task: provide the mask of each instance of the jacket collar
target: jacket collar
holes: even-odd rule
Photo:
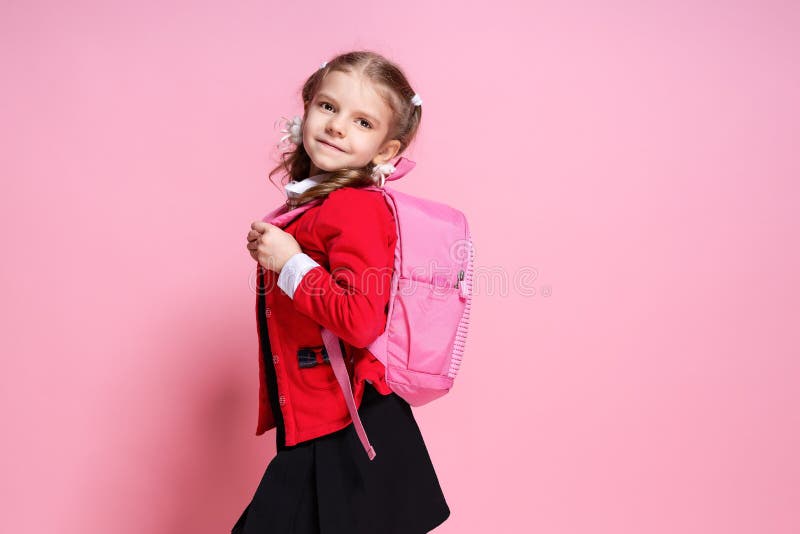
[[[292,199],[298,196],[308,189],[321,183],[330,176],[333,172],[327,172],[325,173],[321,173],[298,181],[292,180],[284,186],[288,199]]]

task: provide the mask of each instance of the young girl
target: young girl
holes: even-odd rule
[[[252,223],[247,248],[258,263],[259,285],[256,308],[259,343],[260,395],[257,435],[276,427],[276,456],[271,460],[253,497],[232,529],[232,534],[424,534],[444,522],[451,514],[410,405],[386,385],[383,365],[365,348],[383,332],[386,322],[397,233],[393,214],[380,191],[362,189],[366,186],[383,184],[385,175],[394,169],[388,161],[402,153],[414,138],[421,119],[421,101],[399,67],[374,52],[358,51],[340,55],[325,63],[305,82],[302,92],[304,115],[291,123],[287,133],[296,147],[283,155],[283,163],[269,174],[282,170],[292,179],[285,187],[289,199],[281,214],[307,202],[317,202],[282,228],[260,220]],[[322,341],[321,325],[338,335],[359,414],[377,455],[370,460],[360,442]]]

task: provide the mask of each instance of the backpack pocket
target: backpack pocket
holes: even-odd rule
[[[456,335],[466,304],[461,297],[459,288],[430,282],[400,277],[394,305],[391,337],[392,351],[397,355],[407,355],[406,368],[412,371],[437,375],[447,375]],[[392,363],[401,363],[392,358]]]

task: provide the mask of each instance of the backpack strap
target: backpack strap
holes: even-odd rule
[[[284,228],[297,217],[299,216],[310,208],[322,202],[322,199],[314,199],[290,210],[286,204],[280,205],[262,218],[262,221],[267,222],[279,227]]]
[[[341,390],[342,390],[349,412],[358,436],[370,460],[374,459],[376,454],[368,439],[359,415],[354,399],[349,377],[341,351],[338,337],[332,332],[326,328],[322,328],[322,337],[332,366]]]
[[[395,171],[390,174],[386,177],[386,181],[390,181],[399,179],[409,172],[416,166],[415,162],[403,156],[399,158],[397,162],[394,165]]]
[[[385,177],[386,182],[400,179],[413,169],[416,165],[415,162],[405,157],[400,157],[398,161],[394,165],[395,171]],[[376,185],[372,185],[362,188],[364,189],[381,191],[383,188]]]
[[[376,454],[368,439],[359,415],[354,399],[350,381],[341,351],[338,337],[332,332],[325,328],[321,328],[323,340],[332,366],[341,390],[343,394],[357,434],[370,460],[374,459]],[[399,179],[413,169],[417,163],[402,156],[394,165],[395,169],[386,179],[387,181]],[[380,192],[387,193],[379,186],[369,186],[362,189],[382,191]]]

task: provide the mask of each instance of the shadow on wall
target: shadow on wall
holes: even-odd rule
[[[191,304],[170,323],[164,322],[157,331],[143,333],[153,347],[141,355],[144,363],[137,377],[120,377],[120,391],[130,391],[129,398],[116,397],[107,407],[105,417],[114,433],[98,431],[97,437],[108,440],[106,467],[98,466],[86,483],[91,488],[83,499],[87,506],[85,531],[121,534],[140,534],[145,531],[157,534],[229,532],[252,497],[268,463],[275,454],[275,429],[255,437],[258,391],[258,346],[253,301],[244,302],[238,293],[236,300],[205,295],[202,302]]]

